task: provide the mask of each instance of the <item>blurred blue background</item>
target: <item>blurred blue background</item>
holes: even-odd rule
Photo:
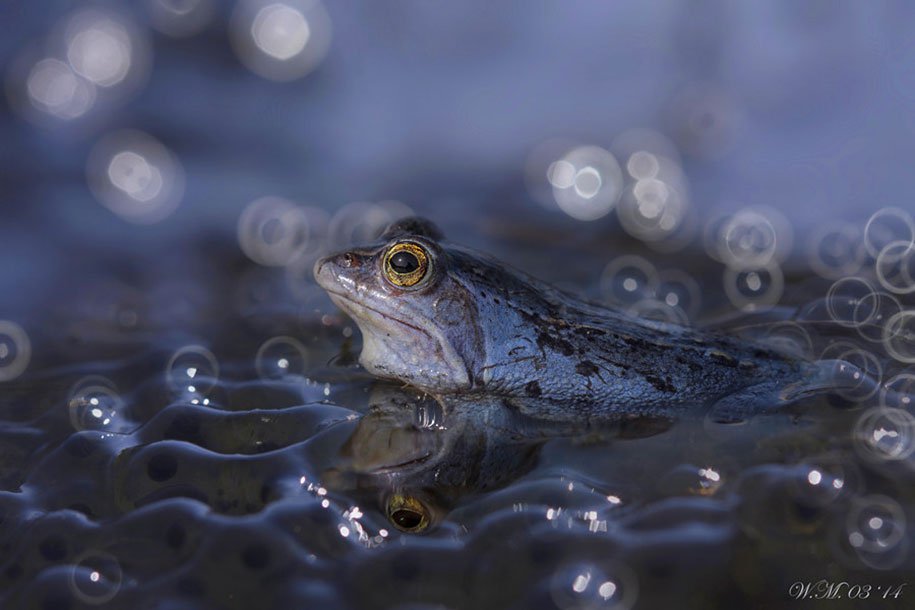
[[[911,208],[915,81],[914,6],[901,1],[664,2],[436,3],[402,0],[361,4],[290,1],[145,0],[134,2],[3,2],[0,17],[0,49],[7,96],[0,122],[4,260],[0,267],[0,287],[11,315],[41,303],[54,270],[119,264],[164,265],[193,242],[236,236],[243,210],[259,197],[274,196],[308,209],[308,226],[347,226],[370,215],[361,206],[332,221],[351,202],[397,201],[378,217],[378,223],[411,210],[435,218],[457,239],[491,248],[523,219],[566,240],[645,237],[609,213],[624,185],[586,221],[572,210],[583,198],[557,207],[551,164],[578,145],[615,155],[615,168],[602,178],[604,187],[627,167],[625,156],[648,139],[670,164],[692,227],[673,248],[701,249],[704,228],[718,214],[762,206],[790,229],[782,261],[803,259],[803,243],[823,220],[844,219],[861,227],[873,211],[888,206]]]

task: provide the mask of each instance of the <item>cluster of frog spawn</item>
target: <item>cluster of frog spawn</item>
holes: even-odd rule
[[[730,329],[808,357],[851,361],[881,384],[844,389],[840,396],[801,403],[782,412],[740,421],[633,419],[586,430],[556,432],[487,407],[455,416],[411,390],[371,380],[354,363],[359,350],[359,332],[310,285],[287,282],[308,265],[273,269],[269,250],[242,231],[242,250],[261,267],[218,253],[218,265],[230,270],[194,300],[178,289],[126,291],[100,285],[93,296],[108,305],[80,308],[78,300],[48,323],[65,334],[30,332],[12,321],[3,322],[0,481],[0,599],[4,608],[154,607],[164,599],[179,607],[283,607],[320,603],[324,607],[494,607],[628,608],[638,603],[726,604],[745,595],[782,601],[792,583],[830,578],[885,588],[901,584],[913,561],[913,416],[906,397],[915,391],[914,315],[906,296],[913,291],[911,218],[897,209],[876,213],[858,237],[845,228],[825,237],[801,307],[788,317],[743,316]],[[656,273],[648,258],[628,256],[611,260],[599,283],[604,299],[663,320],[703,317],[699,294],[714,301],[715,290],[682,273]],[[730,262],[741,252],[760,258],[771,244],[757,226],[736,232]],[[744,286],[759,290],[764,278],[744,273]],[[759,306],[718,288],[722,300]],[[249,215],[263,231],[271,215]],[[884,404],[892,390],[904,402]],[[231,305],[213,295],[232,294]]]

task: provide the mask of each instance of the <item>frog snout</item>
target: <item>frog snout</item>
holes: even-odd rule
[[[364,261],[364,257],[354,252],[343,252],[318,259],[315,264],[313,270],[314,276],[319,285],[322,285],[322,281],[329,281],[333,280],[341,274],[353,269],[360,267]]]

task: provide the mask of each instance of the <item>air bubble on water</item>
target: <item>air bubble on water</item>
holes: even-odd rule
[[[898,294],[909,294],[915,291],[915,243],[904,241],[895,241],[886,245],[878,254],[875,264],[875,269],[878,280],[882,286],[891,292]]]
[[[548,178],[553,187],[553,195],[559,208],[572,218],[583,221],[592,221],[607,215],[616,204],[623,190],[624,182],[622,171],[616,159],[608,150],[595,146],[580,146],[569,151],[548,168]]]
[[[833,366],[833,373],[836,385],[836,393],[846,399],[855,402],[861,402],[874,396],[879,389],[883,373],[883,367],[877,357],[872,353],[846,341],[837,341],[827,346],[820,355],[820,361],[831,362]]]
[[[772,306],[778,303],[784,289],[784,278],[780,266],[774,261],[770,261],[765,267],[737,269],[728,266],[724,272],[724,288],[729,299],[734,306],[745,311],[754,311]]]
[[[166,369],[166,379],[169,386],[176,392],[185,397],[199,398],[207,395],[217,383],[219,375],[219,367],[215,356],[206,348],[200,345],[188,345],[176,351],[169,360]]]
[[[31,359],[32,351],[30,339],[24,329],[18,324],[9,320],[0,320],[0,382],[9,381],[18,377],[26,370]]]
[[[903,310],[889,318],[883,328],[883,334],[882,343],[884,348],[891,357],[900,362],[910,364],[915,362],[915,310]]]
[[[76,557],[70,566],[69,583],[71,593],[83,603],[92,606],[99,606],[107,604],[112,601],[122,588],[123,570],[117,558],[108,552],[99,550],[88,550]]]
[[[792,473],[792,492],[797,501],[808,506],[819,507],[828,505],[833,503],[841,497],[847,497],[855,493],[860,483],[860,474],[852,462],[846,461],[838,454],[825,454],[808,458],[796,466]]]
[[[915,374],[908,372],[904,372],[896,375],[882,384],[880,391],[880,406],[904,409],[915,416]]]
[[[840,325],[851,328],[870,323],[871,319],[875,314],[880,301],[876,296],[877,292],[868,280],[858,277],[847,277],[838,280],[831,285],[826,296],[826,307],[831,319]]]
[[[236,4],[230,22],[230,32],[233,49],[243,64],[253,72],[267,79],[278,81],[289,81],[303,77],[317,67],[325,57],[331,41],[331,21],[321,2],[317,0],[243,0]]]
[[[633,304],[646,298],[653,298],[658,282],[658,273],[653,264],[640,256],[632,255],[624,255],[613,260],[607,265],[601,277],[600,284],[601,291],[605,298],[614,304]]]
[[[890,551],[901,542],[906,534],[906,517],[900,505],[894,499],[881,495],[871,495],[854,499],[847,516],[846,526],[849,545],[858,551],[882,553]]]
[[[258,350],[255,359],[255,364],[258,374],[262,379],[279,380],[302,379],[306,372],[306,348],[299,340],[288,336],[276,336],[263,343]]]
[[[131,432],[137,425],[128,418],[126,406],[115,385],[110,379],[99,375],[90,375],[79,380],[71,388],[68,394],[67,405],[71,425],[76,431],[93,430],[124,434]]]
[[[853,275],[861,269],[865,256],[865,252],[862,241],[862,233],[858,227],[850,223],[840,222],[822,225],[815,229],[809,238],[808,243],[807,259],[813,271],[824,278],[834,280]]]
[[[875,343],[879,343],[883,341],[884,328],[889,320],[902,311],[902,305],[896,297],[885,292],[874,292],[860,299],[853,312],[856,332],[865,340]],[[862,318],[867,320],[859,322]]]
[[[887,207],[879,210],[870,217],[865,226],[864,233],[864,245],[868,254],[876,259],[884,248],[891,243],[901,241],[907,244],[912,244],[915,239],[915,221],[910,213],[899,208]]]
[[[882,407],[877,407],[868,410],[861,415],[856,424],[853,433],[854,446],[862,456],[871,461],[894,461],[908,458],[915,450],[915,416],[902,409]]]
[[[549,582],[551,598],[558,608],[565,610],[605,609],[628,610],[634,606],[638,598],[638,581],[634,572],[623,564],[602,562],[600,566],[588,562],[562,564],[554,573]]]

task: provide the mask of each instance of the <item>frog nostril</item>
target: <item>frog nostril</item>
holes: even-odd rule
[[[341,265],[348,268],[355,266],[356,262],[356,256],[349,252],[342,254],[341,261]]]

